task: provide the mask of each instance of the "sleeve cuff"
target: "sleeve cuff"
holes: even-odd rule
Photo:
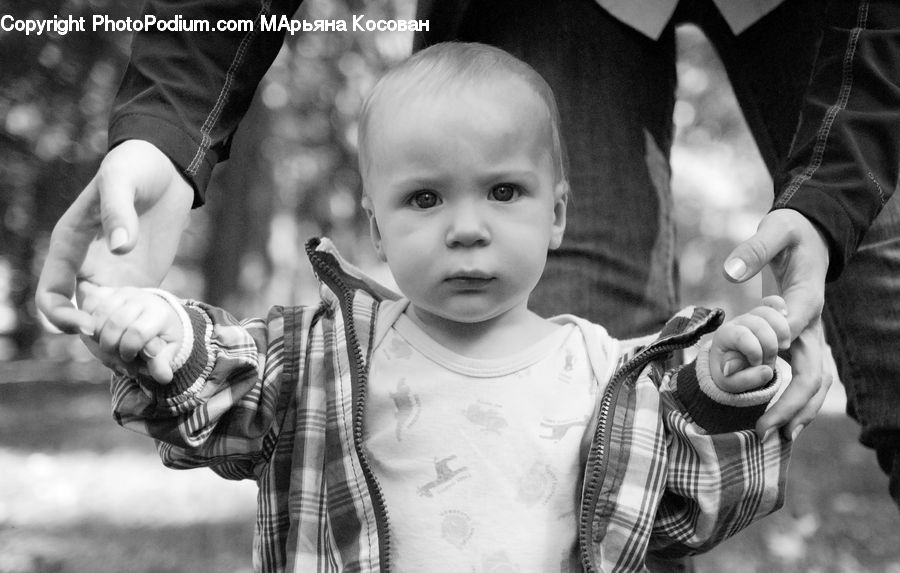
[[[829,254],[829,260],[826,281],[830,282],[839,278],[847,261],[855,252],[860,236],[855,228],[853,221],[842,206],[828,194],[805,188],[803,193],[795,193],[786,203],[776,203],[775,209],[782,208],[791,209],[800,213],[816,226],[827,243]]]
[[[716,386],[711,376],[709,366],[709,344],[702,346],[696,360],[678,371],[674,391],[675,395],[696,423],[710,433],[724,433],[752,428],[765,411],[769,403],[777,393],[780,385],[778,370],[770,383],[756,390],[735,394],[725,392]]]
[[[193,187],[195,196],[193,206],[195,208],[203,205],[205,201],[205,193],[212,175],[213,168],[220,159],[216,152],[210,148],[198,161],[196,157],[201,144],[192,139],[176,126],[163,118],[135,113],[114,117],[109,129],[109,137],[108,148],[111,149],[127,140],[136,139],[146,141],[154,145],[167,155],[180,172]]]
[[[183,328],[182,345],[170,363],[174,374],[172,382],[166,385],[159,385],[159,390],[166,396],[173,396],[196,391],[195,385],[204,378],[204,374],[209,370],[208,338],[210,333],[211,323],[206,313],[200,309],[185,303],[167,291],[151,288],[146,290],[163,298],[175,311],[178,315]]]

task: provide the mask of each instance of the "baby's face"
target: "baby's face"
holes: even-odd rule
[[[549,113],[541,100],[523,81],[511,80],[483,86],[457,87],[440,94],[380,102],[371,119],[364,185],[371,203],[370,217],[375,248],[390,267],[401,291],[410,299],[414,312],[424,320],[428,317],[460,323],[477,323],[514,311],[526,311],[528,297],[542,274],[548,250],[559,246],[565,225],[565,184],[558,179],[552,154]]]

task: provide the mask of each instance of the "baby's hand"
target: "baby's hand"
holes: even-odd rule
[[[773,377],[778,350],[790,348],[790,330],[786,315],[786,304],[780,296],[771,296],[763,299],[762,304],[751,311],[723,324],[714,334],[709,353],[710,370],[714,382],[721,390],[731,393],[739,393],[756,389],[768,383]]]
[[[172,360],[181,348],[184,337],[184,326],[181,318],[169,302],[154,292],[132,287],[109,288],[82,281],[78,286],[81,309],[90,314],[94,321],[93,332],[83,332],[82,339],[90,351],[109,368],[121,372],[148,374],[161,384],[170,383],[173,377]]]

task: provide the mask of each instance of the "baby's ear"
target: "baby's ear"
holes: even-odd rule
[[[557,249],[561,244],[566,226],[567,210],[567,206],[569,194],[569,186],[568,181],[564,179],[555,185],[554,192],[554,208],[550,242],[550,249]]]
[[[381,244],[381,235],[375,215],[372,202],[368,194],[363,194],[361,201],[361,205],[367,215],[369,223],[370,233],[374,248],[378,257],[383,262],[387,262]]]

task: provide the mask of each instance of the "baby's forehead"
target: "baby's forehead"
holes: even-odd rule
[[[383,86],[381,91],[373,99],[369,107],[367,120],[372,124],[382,123],[387,128],[393,120],[408,114],[414,109],[421,114],[438,116],[448,110],[463,112],[474,104],[496,105],[507,111],[521,112],[523,117],[522,128],[527,129],[533,122],[527,120],[532,119],[545,125],[551,121],[552,114],[549,107],[536,88],[517,75],[509,73],[492,75],[481,78],[464,77],[458,78],[425,78],[413,76],[397,78]]]

